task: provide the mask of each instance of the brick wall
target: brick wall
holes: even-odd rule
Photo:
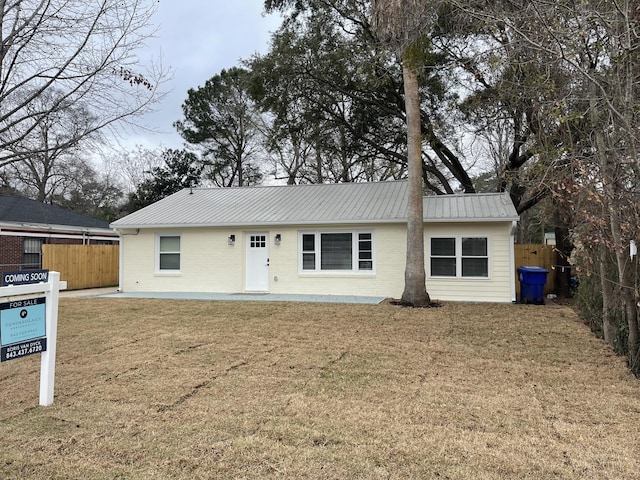
[[[12,236],[0,236],[0,270],[12,270],[22,264],[22,237]]]
[[[43,243],[48,244],[62,245],[60,244],[68,245],[83,245],[83,239],[79,238],[75,239],[61,238],[46,238]],[[93,239],[85,240],[87,244],[95,245],[102,244],[112,245],[116,245],[119,243],[115,240],[111,241],[98,241]]]
[[[47,238],[49,239],[45,239],[43,243],[48,244],[54,244],[58,245],[62,244],[81,245],[83,242],[83,240],[79,238],[78,239],[58,238]]]
[[[19,270],[22,268],[23,260],[23,237],[17,236],[4,236],[0,235],[0,271]],[[60,245],[62,244],[79,245],[83,244],[83,238],[43,238],[43,243]],[[99,243],[94,240],[89,243],[93,244]],[[114,244],[118,243],[114,241],[107,243]],[[108,242],[99,242],[103,244]]]

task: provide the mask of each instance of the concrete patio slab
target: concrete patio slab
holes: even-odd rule
[[[366,304],[378,304],[386,299],[383,297],[336,295],[304,295],[300,294],[240,293],[184,292],[119,292],[115,293],[99,294],[99,298],[144,298],[167,299],[196,300],[225,301],[300,302],[335,303]]]

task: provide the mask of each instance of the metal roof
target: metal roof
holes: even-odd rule
[[[482,221],[486,222],[499,221],[515,221],[519,218],[512,201],[508,193],[484,193],[482,194],[464,194],[433,196],[427,196],[423,198],[423,217],[425,222],[459,222]]]
[[[407,181],[391,181],[385,182],[242,187],[222,188],[195,188],[182,190],[112,223],[112,228],[157,228],[219,226],[313,225],[329,224],[388,223],[398,223],[406,221],[407,200]],[[514,220],[518,218],[513,205],[505,218],[506,207],[502,206],[499,211],[494,212],[495,201],[487,200],[484,204],[486,219]],[[431,199],[440,199],[445,197],[425,197],[425,221],[430,221]],[[470,221],[463,217],[463,210],[456,210],[456,221]],[[474,209],[472,220],[477,221],[485,219],[478,216],[483,212]],[[438,203],[438,211],[442,210],[444,220],[447,201]],[[473,205],[473,201],[461,202],[460,209]],[[466,195],[447,197],[468,197]],[[503,198],[495,195],[489,197]]]

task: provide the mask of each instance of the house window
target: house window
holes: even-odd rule
[[[24,269],[37,269],[41,268],[41,253],[43,241],[41,238],[35,238],[25,237],[23,240],[23,257],[22,261]]]
[[[300,232],[300,270],[306,272],[370,272],[374,269],[373,246],[373,234],[369,232]]]
[[[430,277],[464,277],[487,278],[489,270],[488,241],[487,237],[432,237],[431,242],[430,265]]]
[[[302,270],[316,270],[316,257],[315,242],[316,234],[302,234],[302,246],[301,250],[302,254]]]
[[[351,233],[320,233],[320,262],[321,270],[353,270],[353,242]]]
[[[358,233],[358,270],[373,270],[373,250],[372,233]]]
[[[175,272],[180,271],[181,265],[181,252],[180,248],[181,238],[179,235],[158,235],[157,248],[158,255],[157,258],[158,271],[163,272]]]

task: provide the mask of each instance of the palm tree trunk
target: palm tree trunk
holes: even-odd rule
[[[424,261],[423,193],[422,184],[422,169],[421,152],[422,142],[420,112],[419,87],[417,75],[409,60],[404,57],[403,66],[406,117],[408,134],[408,208],[407,231],[407,244],[405,278],[405,286],[401,302],[415,306],[427,306],[430,302],[430,298],[427,292],[425,283],[426,279]]]

